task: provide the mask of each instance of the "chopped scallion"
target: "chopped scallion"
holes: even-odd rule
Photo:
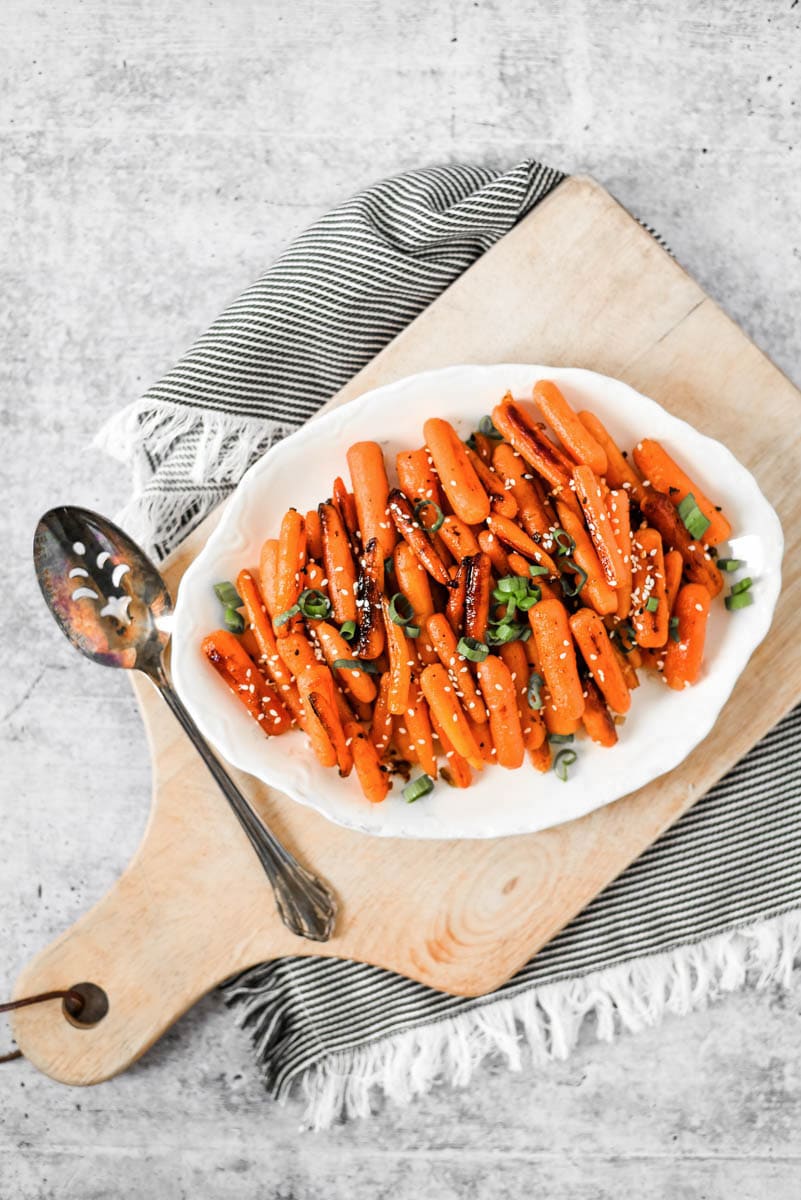
[[[746,565],[745,561],[732,558],[719,558],[717,561],[717,565],[720,570],[730,573],[738,570]]]
[[[397,625],[404,626],[409,624],[414,618],[414,610],[409,600],[400,592],[393,595],[390,601],[389,606],[390,615],[393,622]]]
[[[325,619],[330,615],[332,607],[329,599],[323,592],[317,589],[304,589],[298,599],[298,606],[303,616],[309,619]]]
[[[569,767],[573,765],[577,760],[577,753],[573,750],[562,750],[556,756],[554,760],[553,768],[559,779],[565,783],[569,777]]]
[[[243,616],[233,607],[225,607],[223,620],[226,628],[230,631],[238,634],[244,632],[245,626],[245,622]]]
[[[745,577],[745,578],[733,584],[731,590],[731,595],[737,595],[749,591],[754,583],[750,577]]]
[[[533,670],[530,676],[527,691],[527,697],[529,706],[532,710],[537,711],[541,710],[544,706],[544,702],[541,695],[541,690],[544,685],[544,681],[543,677]]]
[[[479,422],[478,430],[482,434],[495,440],[501,440],[501,435],[494,425],[490,416],[483,416]]]
[[[560,527],[556,527],[552,532],[552,536],[557,548],[557,552],[558,556],[572,555],[576,545],[575,541],[565,530]]]
[[[645,607],[649,613],[657,613],[659,606],[659,598],[655,596],[651,596],[647,601]]]
[[[525,594],[528,588],[528,582],[524,577],[518,576],[507,576],[499,579],[497,585],[497,590],[503,593]]]
[[[560,582],[564,595],[568,597],[574,597],[579,595],[587,580],[588,576],[586,571],[579,567],[572,558],[566,558],[564,565],[568,570],[575,572],[575,577],[571,580],[563,575],[560,578]]]
[[[357,631],[357,626],[355,620],[348,620],[341,625],[339,631],[344,640],[351,641],[355,638]]]
[[[412,781],[403,788],[402,794],[407,803],[413,803],[419,799],[431,793],[434,789],[434,781],[426,774],[425,774]]]
[[[342,669],[358,671],[363,671],[369,674],[377,674],[379,670],[375,663],[371,661],[344,658],[336,659],[332,664],[334,669]]]
[[[549,743],[554,744],[572,744],[575,739],[573,734],[563,734],[553,733],[548,736]]]
[[[457,652],[465,658],[472,662],[482,662],[487,658],[489,651],[487,644],[472,637],[461,637],[457,645]]]
[[[213,585],[213,589],[218,599],[225,608],[231,608],[236,609],[242,606],[243,602],[236,590],[235,586],[229,581],[224,581]]]
[[[701,539],[709,527],[710,523],[709,519],[705,517],[691,492],[678,504],[678,513],[688,532],[693,539]]]
[[[669,621],[669,635],[672,640],[677,643],[680,641],[679,622],[679,618],[676,616],[672,616]]]
[[[300,607],[297,603],[289,609],[279,614],[274,620],[274,626],[279,627],[283,625],[300,613]]]
[[[754,601],[752,593],[748,591],[735,594],[731,594],[725,597],[725,602],[726,608],[730,611],[735,611],[752,605]]]
[[[429,533],[435,533],[440,529],[444,522],[444,515],[440,507],[433,500],[424,499],[417,502],[414,507],[415,514],[423,527]],[[428,507],[432,508],[435,513],[435,520],[433,524],[429,525],[425,525],[421,518],[421,513]]]
[[[532,577],[536,577],[549,574],[546,567],[536,564],[531,564],[529,567],[529,572]]]

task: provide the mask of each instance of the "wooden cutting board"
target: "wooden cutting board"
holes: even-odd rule
[[[322,955],[363,960],[459,995],[482,995],[503,983],[672,823],[801,698],[801,649],[793,620],[801,600],[800,394],[630,215],[591,179],[568,180],[477,263],[347,385],[331,403],[342,404],[366,390],[419,370],[458,363],[539,362],[586,367],[621,378],[729,447],[750,468],[781,517],[788,540],[784,584],[772,635],[759,649],[711,735],[679,768],[640,791],[573,823],[529,836],[491,841],[420,842],[378,839],[346,831],[244,775],[233,775],[284,841],[334,886],[341,906],[336,936],[324,946],[297,939],[279,922],[269,887],[239,827],[168,711],[146,682],[135,682],[154,760],[152,815],[139,850],[120,880],[104,899],[24,970],[17,984],[17,996],[92,981],[107,991],[110,1011],[95,1027],[79,1029],[66,1021],[56,1002],[16,1013],[14,1031],[23,1053],[51,1077],[70,1084],[97,1083],[128,1067],[198,998],[229,975],[258,962],[284,955]],[[184,568],[204,543],[216,518],[212,516],[182,545],[165,572],[174,593]]]

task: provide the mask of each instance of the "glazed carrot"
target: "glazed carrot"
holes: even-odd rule
[[[382,610],[389,663],[390,679],[387,703],[388,708],[391,713],[398,716],[404,714],[408,706],[411,680],[411,669],[414,663],[410,647],[401,626],[394,623],[390,613],[389,601],[384,597],[382,601]]]
[[[375,699],[376,687],[369,673],[365,670],[340,667],[335,667],[335,662],[343,660],[354,661],[353,649],[345,640],[334,626],[324,620],[315,625],[314,632],[329,666],[341,685],[358,701],[370,704]]]
[[[553,520],[531,479],[525,477],[530,474],[524,460],[508,443],[502,442],[497,445],[493,458],[493,464],[496,470],[509,485],[518,507],[518,520],[528,534],[533,537],[537,534],[547,536],[553,524]]]
[[[610,747],[616,744],[618,740],[617,729],[597,687],[592,679],[586,677],[584,681],[585,689],[585,707],[582,720],[586,732],[593,741],[605,747]]]
[[[674,614],[678,619],[678,642],[670,640],[667,647],[664,665],[664,678],[671,688],[680,690],[696,682],[701,669],[708,616],[711,602],[708,590],[699,584],[689,583],[679,589],[674,608]]]
[[[424,438],[440,481],[441,486],[454,512],[468,524],[479,524],[485,520],[490,510],[489,499],[468,456],[466,448],[451,424],[440,418],[429,418],[424,425]]]
[[[297,679],[299,691],[304,705],[305,715],[304,728],[310,740],[314,753],[323,766],[331,767],[338,764],[337,751],[312,703],[311,697],[315,690],[319,690],[325,686],[321,672],[320,664],[311,664],[298,673]],[[326,715],[330,717],[330,713],[326,710]]]
[[[464,627],[465,635],[485,643],[489,616],[491,581],[491,561],[486,554],[480,552],[465,560],[467,564],[465,586],[465,606]]]
[[[672,614],[676,597],[680,588],[683,570],[683,561],[680,553],[675,550],[671,550],[664,554],[664,562],[666,605],[668,615]]]
[[[356,621],[358,617],[356,598],[357,573],[347,533],[338,510],[333,503],[325,502],[318,506],[322,532],[324,566],[334,619],[340,624],[350,620]]]
[[[261,548],[259,574],[261,592],[269,614],[273,618],[278,615],[279,611],[276,600],[276,582],[278,558],[278,539],[266,539]]]
[[[545,738],[546,732],[541,710],[532,710],[528,700],[528,686],[530,675],[530,670],[523,643],[515,641],[500,646],[500,656],[509,671],[516,695],[518,712],[524,743],[527,749],[537,748]]]
[[[433,664],[424,668],[421,674],[420,681],[423,692],[431,711],[436,714],[437,721],[446,730],[454,748],[476,770],[483,770],[484,763],[462,707],[450,681],[447,671],[441,664]]]
[[[497,444],[497,439],[490,437],[476,430],[473,434],[473,440],[476,452],[484,463],[491,466],[494,448]]]
[[[530,761],[537,771],[544,773],[550,771],[552,764],[552,753],[550,744],[545,740],[539,747],[529,749],[529,755]]]
[[[574,735],[581,727],[581,718],[566,715],[563,710],[559,709],[550,699],[546,689],[545,694],[546,704],[542,711],[545,728],[548,736],[565,736]]]
[[[413,679],[409,691],[409,705],[406,711],[405,723],[410,737],[415,747],[418,762],[425,772],[435,780],[437,776],[437,764],[433,744],[429,708],[418,681]]]
[[[625,490],[640,504],[645,495],[645,490],[640,476],[630,465],[598,417],[591,412],[583,411],[578,414],[580,420],[599,445],[603,448],[607,458],[606,481],[610,488]]]
[[[477,723],[469,715],[467,719],[468,725],[477,746],[482,759],[485,763],[492,764],[496,756],[489,724],[489,714],[487,714],[487,721],[483,723]]]
[[[320,562],[323,556],[323,549],[321,523],[318,511],[314,509],[308,511],[305,515],[305,522],[307,546],[307,553],[309,557]]]
[[[449,515],[444,520],[439,532],[440,537],[457,562],[463,558],[478,553],[480,548],[477,538],[470,526],[455,515]]]
[[[451,580],[446,566],[417,517],[411,503],[404,493],[398,489],[392,489],[389,494],[389,511],[397,531],[410,546],[430,575],[438,582],[447,586]]]
[[[567,613],[562,603],[557,600],[542,600],[529,610],[528,614],[542,673],[554,704],[568,718],[580,718],[584,709],[583,689],[578,675],[575,653]]]
[[[291,717],[274,686],[266,680],[247,653],[236,635],[227,630],[217,630],[202,640],[202,650],[211,664],[251,715],[261,726],[267,736],[281,734],[291,727]]]
[[[457,635],[461,635],[463,627],[465,603],[465,593],[467,573],[467,560],[463,559],[455,570],[454,579],[454,586],[449,590],[446,606],[446,614],[451,627]]]
[[[468,662],[458,651],[457,638],[443,613],[434,613],[427,619],[427,631],[439,660],[449,673],[457,694],[469,716],[478,723],[486,723],[487,716],[482,699],[476,688]]]
[[[639,652],[635,650],[626,655],[620,648],[615,641],[612,644],[627,686],[630,691],[636,689],[640,685],[636,670],[635,663],[641,664]]]
[[[465,759],[457,753],[443,726],[439,722],[433,710],[429,708],[429,713],[432,727],[439,741],[443,753],[447,761],[447,765],[440,770],[441,777],[452,786],[459,788],[468,788],[472,782],[472,777],[469,765]]]
[[[358,526],[363,546],[374,537],[377,541],[385,558],[392,553],[396,540],[396,532],[388,513],[389,485],[382,451],[377,442],[365,441],[352,444],[346,453],[352,484],[358,518]]]
[[[348,777],[354,764],[350,741],[346,735],[343,723],[338,712],[334,685],[329,672],[319,669],[312,674],[313,669],[304,673],[304,679],[310,680],[307,690],[301,683],[301,691],[326,734],[335,751],[340,777]]]
[[[607,458],[605,450],[592,435],[569,404],[561,391],[551,380],[541,380],[534,385],[533,398],[546,420],[575,461],[588,466],[596,474],[602,476],[607,472]]]
[[[327,581],[322,567],[317,563],[311,560],[307,560],[306,566],[304,572],[304,587],[321,591],[327,597]],[[315,618],[306,618],[306,620],[312,621]]]
[[[399,452],[396,459],[396,468],[401,490],[413,501],[429,500],[441,507],[442,497],[437,476],[427,449],[423,447],[417,450]],[[423,510],[424,516],[429,510]]]
[[[512,574],[506,552],[497,537],[488,530],[482,530],[477,537],[480,550],[489,556],[493,570],[497,576],[502,577]]]
[[[545,568],[554,577],[558,575],[558,568],[553,558],[516,523],[498,513],[491,513],[487,520],[487,524],[491,532],[504,543],[525,557],[534,561]]]
[[[358,638],[356,644],[356,657],[371,661],[376,658],[383,652],[385,640],[381,604],[385,580],[384,555],[376,538],[370,538],[366,544],[359,571],[356,590],[359,619],[358,626]]]
[[[383,801],[390,789],[390,783],[386,772],[382,769],[379,756],[375,746],[360,725],[355,722],[348,722],[343,729],[349,743],[358,779],[366,799],[372,803],[379,803]]]
[[[558,585],[547,580],[545,576],[540,575],[532,577],[529,562],[521,555],[513,551],[507,555],[509,573],[525,578],[539,588],[543,598],[562,600],[563,593]]]
[[[628,618],[631,602],[632,580],[632,555],[629,493],[622,488],[608,492],[605,503],[614,536],[620,552],[619,567],[620,578],[617,588],[617,616],[622,619]]]
[[[498,764],[508,769],[514,769],[522,765],[525,749],[515,686],[508,668],[502,660],[494,655],[490,655],[477,666],[478,678],[489,713],[489,724]]]
[[[571,469],[566,467],[557,448],[517,402],[508,397],[492,410],[493,423],[506,439],[530,466],[547,481],[553,491],[566,499],[570,493]]]
[[[481,458],[476,452],[467,447],[467,454],[470,462],[489,497],[492,510],[512,519],[517,515],[518,508],[517,503],[511,491],[504,486],[504,482]]]
[[[333,494],[333,502],[338,511],[344,527],[347,533],[353,555],[358,556],[359,541],[358,532],[358,518],[354,495],[349,492],[343,479],[338,476],[334,481],[332,490]]]
[[[618,588],[625,575],[622,553],[617,541],[607,508],[603,487],[600,480],[589,466],[579,464],[574,470],[573,475],[578,499],[584,513],[585,523],[591,537],[605,579],[613,588]]]
[[[275,574],[274,593],[277,612],[273,614],[274,622],[295,605],[303,585],[303,575],[306,559],[306,538],[304,518],[295,509],[290,509],[283,518],[279,535]],[[278,636],[282,637],[289,632],[288,621],[283,621],[276,629]]]
[[[590,673],[600,689],[606,702],[614,712],[624,713],[629,710],[631,702],[630,692],[608,633],[600,617],[589,608],[581,608],[569,618],[570,629]]]
[[[658,530],[666,548],[678,550],[682,557],[688,581],[704,585],[714,597],[722,590],[723,582],[720,572],[708,553],[700,543],[693,540],[668,497],[658,493],[652,493],[645,497],[641,509],[649,524]]]
[[[434,604],[428,575],[407,543],[401,541],[395,548],[394,557],[395,577],[400,590],[410,604],[413,614],[412,623],[422,631],[426,629],[427,620],[434,611]],[[415,646],[420,659],[425,664],[437,661],[437,655],[426,636],[419,636],[415,641]]]
[[[557,511],[561,526],[576,544],[570,556],[577,566],[588,575],[580,594],[583,603],[588,603],[600,614],[604,615],[616,612],[618,601],[616,591],[608,583],[604,577],[594,546],[580,518],[563,501],[557,501]]]
[[[238,573],[236,583],[237,591],[243,601],[246,619],[258,645],[259,661],[278,689],[279,694],[297,722],[302,723],[304,710],[292,676],[279,656],[275,636],[257,582],[250,571],[243,570]]]
[[[664,646],[668,636],[669,614],[666,597],[665,572],[661,535],[654,529],[645,526],[635,532],[633,540],[633,581],[631,619],[636,635],[637,644],[647,649]],[[649,604],[656,607],[650,612]]]
[[[390,671],[384,671],[381,676],[377,696],[373,709],[370,730],[370,737],[379,755],[383,755],[387,748],[392,737],[392,716],[388,708],[388,697],[390,681]]]
[[[252,629],[246,625],[244,631],[238,635],[241,644],[250,658],[258,664],[263,673],[263,668],[260,662],[261,653],[258,642],[253,633]]]
[[[667,495],[676,508],[691,492],[698,507],[709,522],[709,526],[702,540],[707,545],[717,545],[731,536],[731,525],[720,510],[714,505],[700,488],[680,467],[659,442],[652,439],[643,439],[634,448],[633,457],[645,480],[657,491]]]

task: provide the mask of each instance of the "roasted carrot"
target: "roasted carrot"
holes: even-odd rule
[[[236,588],[244,604],[246,619],[258,645],[260,664],[275,684],[282,699],[296,720],[302,724],[304,709],[291,673],[283,662],[279,654],[274,633],[256,580],[250,571],[242,569],[237,577]]]
[[[388,513],[389,484],[382,450],[379,444],[370,440],[352,444],[346,453],[353,489],[362,544],[366,546],[372,538],[376,539],[385,558],[392,553],[396,540],[396,531]]]
[[[552,762],[552,753],[550,744],[545,740],[540,746],[529,750],[529,757],[532,764],[536,770],[542,773],[546,773],[551,770]]]
[[[603,448],[607,458],[606,481],[610,488],[626,490],[637,503],[641,503],[645,495],[645,491],[642,480],[623,455],[619,448],[598,417],[591,412],[581,411],[578,418],[596,441]]]
[[[567,613],[563,604],[557,600],[542,600],[529,610],[528,614],[542,673],[554,704],[568,719],[581,717],[584,707],[583,690],[578,674],[576,659]]]
[[[439,722],[433,709],[429,708],[429,714],[433,730],[439,742],[443,754],[447,761],[445,767],[441,768],[440,773],[447,783],[458,788],[468,788],[472,781],[472,777],[469,765],[465,759],[454,749],[453,744],[444,728]]]
[[[607,492],[605,503],[614,536],[620,553],[619,566],[619,580],[617,588],[617,616],[622,619],[628,618],[631,602],[632,580],[632,560],[630,509],[629,493],[622,488]]]
[[[486,763],[492,765],[496,755],[489,724],[489,719],[483,723],[476,723],[469,714],[467,719],[470,730],[478,748],[482,759]]]
[[[487,716],[482,699],[476,688],[468,662],[459,652],[457,638],[443,613],[434,613],[427,620],[427,631],[438,658],[449,674],[459,697],[467,714],[478,723],[486,723]]]
[[[581,729],[581,718],[569,716],[556,706],[550,698],[546,690],[545,694],[546,704],[542,711],[545,728],[548,737],[556,736],[561,737],[573,735]]]
[[[211,664],[251,715],[261,726],[267,736],[281,734],[291,727],[291,716],[273,685],[266,680],[247,653],[236,635],[226,630],[217,630],[203,639],[202,650]]]
[[[464,625],[465,635],[481,642],[486,640],[487,626],[489,615],[491,584],[491,561],[485,553],[479,552],[465,560],[467,564],[465,586],[465,608]]]
[[[307,559],[304,575],[303,587],[320,591],[326,596],[328,595],[327,588],[327,581],[322,567],[317,563],[311,560]],[[315,618],[306,618],[307,620],[311,621]]]
[[[488,530],[482,530],[477,537],[480,550],[489,556],[493,570],[497,576],[502,577],[512,574],[506,552],[497,537]]]
[[[312,559],[321,562],[323,555],[323,549],[321,523],[318,511],[314,509],[308,511],[305,515],[305,521],[307,548],[307,554]]]
[[[586,732],[593,741],[602,746],[609,747],[615,745],[618,740],[617,729],[606,705],[594,681],[590,678],[585,678],[584,682],[585,694],[585,707],[582,720]]]
[[[425,446],[417,450],[399,452],[396,459],[396,467],[401,490],[414,502],[428,500],[441,507],[442,499],[439,482],[428,451]],[[429,510],[423,510],[424,514]]]
[[[378,692],[373,709],[370,731],[370,737],[379,755],[384,755],[392,736],[392,715],[388,708],[388,698],[390,682],[390,671],[384,671],[381,676]]]
[[[349,743],[358,779],[366,799],[372,803],[382,803],[390,789],[390,784],[387,774],[382,768],[377,749],[361,726],[355,722],[348,722],[343,729]]]
[[[530,466],[545,479],[555,493],[570,502],[570,489],[571,469],[565,466],[562,455],[542,430],[529,416],[519,404],[510,398],[505,398],[493,411],[493,422],[506,439]]]
[[[451,627],[457,635],[461,635],[463,628],[465,604],[465,593],[467,573],[467,559],[463,559],[455,570],[453,584],[449,592],[446,604],[446,614]]]
[[[631,692],[640,686],[635,663],[641,664],[640,652],[635,649],[627,654],[620,648],[616,641],[612,644],[627,686]]]
[[[318,695],[321,688],[325,687],[323,671],[330,677],[330,673],[318,664],[311,664],[298,673],[297,679],[299,691],[304,705],[305,715],[304,728],[310,740],[314,753],[323,766],[331,767],[338,764],[337,752],[311,699],[316,690]],[[326,715],[331,716],[327,709]]]
[[[429,617],[434,611],[434,602],[428,575],[407,543],[401,541],[395,548],[394,556],[395,576],[399,589],[409,603],[413,613],[413,624],[421,630],[421,634],[415,641],[415,646],[421,661],[425,664],[437,661],[437,656],[427,637],[426,625]]]
[[[681,583],[684,564],[680,553],[676,550],[670,550],[664,554],[664,565],[666,600],[666,606],[669,616],[672,612]]]
[[[473,440],[476,452],[484,463],[491,466],[494,448],[497,444],[497,439],[488,436],[478,431],[474,431],[473,435]]]
[[[417,517],[410,501],[406,495],[398,489],[392,489],[389,494],[389,511],[397,531],[410,546],[424,567],[436,581],[447,586],[451,580],[448,569]]]
[[[512,682],[514,686],[521,728],[526,749],[537,748],[547,736],[541,710],[532,710],[528,698],[528,687],[530,676],[530,670],[523,643],[515,641],[500,646],[500,656],[509,671]]]
[[[424,695],[431,711],[435,713],[438,723],[446,730],[455,749],[476,770],[483,770],[484,763],[462,707],[445,668],[440,664],[433,664],[424,668],[421,674],[420,681]]]
[[[411,670],[414,663],[412,652],[401,626],[394,623],[390,611],[389,601],[384,596],[382,605],[387,653],[389,657],[390,680],[388,694],[387,707],[392,714],[400,716],[405,713],[408,706],[411,681]]]
[[[311,672],[304,672],[304,679],[309,679],[309,686],[305,689],[301,683],[301,691],[326,734],[335,752],[340,777],[348,777],[354,765],[350,739],[346,736],[343,723],[338,712],[334,684],[328,671],[310,669],[315,672],[311,678]]]
[[[525,557],[546,568],[549,574],[555,577],[558,573],[558,568],[552,557],[544,550],[542,546],[531,537],[515,522],[503,516],[499,513],[491,513],[487,520],[487,524],[491,532],[505,544]]]
[[[587,465],[595,474],[602,476],[606,474],[607,466],[607,458],[605,450],[591,434],[567,401],[562,392],[551,380],[540,380],[534,385],[533,398],[546,420],[570,454],[577,463]]]
[[[356,598],[357,573],[346,530],[339,512],[332,502],[323,502],[318,507],[322,532],[323,556],[329,596],[331,601],[334,619],[340,624],[350,620],[356,621],[358,617]]]
[[[485,521],[490,509],[489,499],[468,456],[466,448],[451,424],[440,418],[429,418],[424,425],[424,437],[443,489],[454,512],[468,524],[477,524]]]
[[[508,443],[502,442],[496,446],[492,464],[510,488],[518,507],[518,520],[530,537],[546,536],[554,522],[531,478],[527,465],[519,454]]]
[[[580,594],[582,601],[589,604],[598,612],[603,615],[616,612],[618,602],[617,594],[604,577],[594,546],[582,522],[572,509],[562,502],[557,501],[557,512],[561,526],[575,544],[572,553],[568,556],[587,576]]]
[[[577,497],[584,513],[585,523],[593,543],[605,579],[613,588],[618,588],[625,576],[623,555],[617,541],[607,508],[603,487],[600,480],[589,466],[577,465],[573,473]]]
[[[455,515],[450,515],[445,518],[438,534],[457,562],[470,555],[478,553],[480,548],[477,538],[470,526]]]
[[[634,448],[633,457],[645,480],[657,491],[667,495],[676,508],[691,492],[698,507],[709,522],[709,526],[702,539],[705,544],[715,546],[731,537],[731,525],[718,507],[714,505],[701,489],[681,468],[658,441],[643,438]]]
[[[314,632],[329,666],[341,685],[358,701],[370,704],[375,698],[377,689],[367,669],[355,669],[335,666],[336,661],[359,662],[353,656],[353,650],[334,626],[324,620],[315,625]]]
[[[274,619],[280,611],[277,606],[276,591],[276,583],[278,559],[278,539],[267,539],[262,545],[260,555],[259,578],[261,592],[270,617]]]
[[[598,614],[587,608],[581,608],[569,618],[570,629],[590,673],[600,689],[606,702],[614,712],[624,713],[629,710],[631,702],[630,692],[606,628]]]
[[[525,749],[515,686],[508,668],[502,660],[494,655],[490,655],[478,664],[477,671],[480,685],[489,713],[489,724],[498,764],[509,769],[514,769],[522,765]]]
[[[644,526],[634,534],[632,547],[633,567],[631,621],[635,630],[637,643],[642,647],[649,648],[664,646],[668,636],[669,614],[666,597],[666,587],[662,540],[657,530]]]
[[[723,582],[720,572],[709,554],[699,542],[693,540],[668,497],[658,493],[652,493],[645,497],[642,506],[643,513],[650,525],[656,528],[662,537],[665,547],[678,550],[682,557],[688,582],[701,584],[707,588],[712,596],[716,596],[722,590]]]
[[[356,644],[356,656],[361,659],[374,660],[382,653],[385,640],[381,604],[384,587],[384,555],[376,538],[371,538],[366,544],[359,569],[356,589],[358,616],[358,638]]]
[[[433,745],[429,708],[418,680],[412,680],[409,691],[409,702],[405,718],[406,727],[414,745],[418,763],[433,780],[437,778],[437,765]]]
[[[664,665],[664,677],[671,689],[680,690],[696,682],[701,668],[711,599],[708,590],[700,584],[689,583],[680,588],[674,606],[674,614],[678,619],[678,641],[670,640],[665,654]]]
[[[468,458],[489,498],[492,510],[510,518],[515,518],[518,510],[517,503],[510,489],[505,488],[504,480],[495,473],[481,458],[476,452],[467,447]]]
[[[358,557],[360,547],[357,511],[353,494],[349,492],[343,479],[339,476],[334,479],[332,494],[333,503],[339,513],[341,520],[346,531],[353,556]]]

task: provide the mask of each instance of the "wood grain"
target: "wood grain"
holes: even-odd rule
[[[585,366],[622,378],[711,435],[722,439],[751,468],[782,519],[788,541],[783,589],[773,637],[756,652],[745,680],[771,679],[755,711],[752,686],[738,688],[709,738],[674,772],[641,791],[569,825],[526,837],[489,842],[425,843],[373,839],[340,829],[244,776],[238,779],[283,839],[336,886],[342,909],[337,936],[323,948],[295,938],[282,927],[261,872],[234,820],[167,712],[145,683],[135,683],[154,754],[154,796],[150,822],[137,855],[110,894],[21,973],[16,995],[90,979],[107,989],[112,1006],[105,1020],[89,1031],[70,1027],[52,1006],[18,1012],[13,1026],[22,1051],[42,1070],[65,1083],[98,1083],[128,1066],[194,1001],[222,978],[253,963],[284,954],[327,954],[375,963],[455,994],[483,994],[502,983],[722,775],[801,695],[800,650],[789,623],[799,599],[799,438],[788,435],[777,454],[776,430],[796,431],[800,397],[795,389],[629,215],[591,180],[569,180],[466,274],[334,398],[336,404],[416,370],[461,362],[536,361]],[[172,586],[209,533],[209,521],[186,542],[168,568]]]

